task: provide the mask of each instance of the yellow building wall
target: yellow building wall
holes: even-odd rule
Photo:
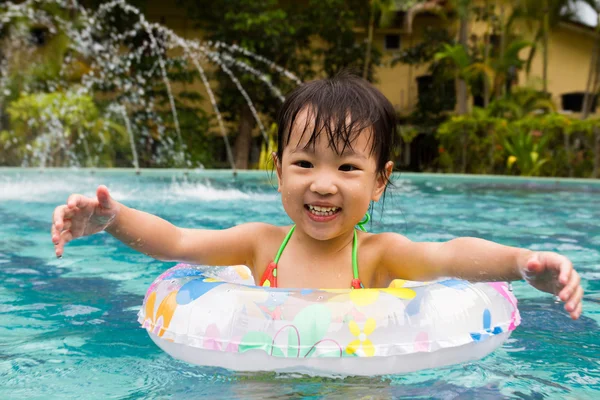
[[[374,35],[374,46],[378,48],[382,54],[382,65],[376,68],[376,80],[375,84],[392,103],[397,111],[404,114],[412,111],[417,103],[418,95],[416,78],[423,75],[428,75],[428,64],[418,65],[414,66],[398,63],[393,66],[390,63],[394,57],[403,51],[419,43],[422,39],[424,29],[428,26],[445,24],[439,17],[422,15],[415,18],[413,34],[409,34],[400,29],[381,29],[376,31]],[[389,34],[398,34],[400,37],[400,50],[387,50],[384,48],[385,36]],[[362,40],[366,35],[362,32],[358,32],[358,40]]]
[[[399,51],[384,50],[385,34],[400,34],[400,51],[412,46],[422,40],[424,29],[428,26],[445,26],[455,33],[458,29],[458,21],[448,20],[432,15],[416,15],[414,22],[413,33],[409,35],[401,29],[379,29],[375,31],[373,44],[383,53],[382,65],[376,68],[376,76],[377,80],[375,84],[392,103],[398,112],[405,114],[412,111],[417,101],[417,77],[428,74],[428,65],[410,66],[402,64],[390,65],[390,61]],[[551,32],[549,43],[548,91],[552,94],[552,98],[560,111],[561,108],[561,94],[576,91],[584,91],[586,86],[594,38],[591,30],[568,24],[562,24]],[[185,38],[202,40],[202,32],[194,28],[191,21],[187,18],[185,10],[171,5],[167,6],[157,0],[149,0],[144,11],[149,20],[163,24]],[[542,51],[540,43],[529,74],[521,71],[519,77],[519,85],[542,90]],[[486,31],[486,24],[479,22],[471,22],[470,33],[480,36]],[[532,38],[533,32],[525,24],[515,26],[515,33]],[[192,87],[186,87],[186,89],[198,90],[206,98],[206,91],[202,83],[198,82]],[[357,40],[363,40],[366,36],[364,30],[357,30]],[[202,66],[210,70],[216,66],[206,62]],[[522,59],[526,58],[528,50],[523,50]],[[504,13],[508,17],[508,9]]]
[[[560,110],[561,106],[561,94],[577,91],[585,92],[589,72],[594,38],[590,32],[581,28],[571,27],[565,24],[554,30],[550,36],[548,59],[548,89]],[[529,83],[541,88],[543,72],[543,58],[541,49],[539,49],[533,61],[529,79],[522,73],[520,82],[525,84]]]

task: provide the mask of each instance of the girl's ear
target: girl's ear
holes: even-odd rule
[[[276,152],[272,152],[272,156],[273,162],[276,168],[277,177],[278,183],[278,192],[281,192],[282,176],[282,169],[281,162],[278,157]]]
[[[378,174],[375,186],[372,195],[372,200],[377,202],[383,194],[391,176],[393,169],[393,161],[388,161],[385,165],[383,173]]]

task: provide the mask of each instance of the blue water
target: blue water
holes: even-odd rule
[[[136,313],[149,283],[172,264],[159,262],[134,252],[105,233],[71,242],[61,260],[55,259],[49,233],[52,210],[74,192],[92,195],[98,184],[107,184],[116,199],[130,206],[157,214],[183,227],[222,228],[249,221],[269,221],[276,224],[289,223],[272,182],[265,172],[242,174],[235,179],[227,172],[144,171],[140,177],[129,171],[88,171],[0,169],[0,398],[260,398],[416,398],[465,399],[505,398],[532,399],[600,399],[600,182],[454,177],[435,175],[399,175],[387,196],[383,213],[376,209],[372,231],[396,231],[418,241],[439,241],[461,236],[477,236],[510,245],[560,252],[571,258],[581,275],[585,291],[584,313],[580,321],[571,321],[554,298],[517,281],[514,286],[524,321],[504,346],[491,355],[476,362],[400,376],[368,378],[325,379],[282,374],[241,374],[219,369],[195,367],[173,359],[159,350],[137,324]]]

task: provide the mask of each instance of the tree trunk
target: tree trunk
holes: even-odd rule
[[[594,167],[592,177],[595,178],[599,178],[600,176],[600,128],[596,127],[594,129],[594,134],[595,138],[594,143],[594,155],[595,153],[594,162]]]
[[[550,30],[549,21],[549,7],[548,0],[544,0],[544,4],[543,31],[544,29],[543,38],[544,43],[543,48],[543,89],[544,93],[547,93],[548,81],[548,60],[549,48],[548,50],[549,42],[549,28]]]
[[[490,90],[490,82],[488,81],[488,77],[486,73],[484,73],[483,78],[483,94],[484,108],[487,108],[489,106]],[[487,65],[489,58],[490,43],[489,42],[489,35],[486,35],[485,43],[484,56],[484,65]]]
[[[499,17],[500,21],[499,20],[500,28],[500,47],[499,51],[500,55],[500,60],[504,60],[506,43],[506,35],[505,16],[505,12],[504,5],[500,3],[500,13]],[[499,87],[495,87],[496,93],[496,97],[501,98],[505,93],[506,84],[499,84]],[[497,82],[494,86],[498,86]]]
[[[465,79],[458,74],[457,85],[457,90],[458,114],[461,115],[466,114],[468,106],[467,105],[467,85]],[[469,28],[468,5],[465,10],[464,9],[460,18],[459,43],[464,47],[466,51],[468,47],[468,30]]]
[[[467,85],[465,80],[459,75],[457,75],[457,83],[456,83],[458,114],[463,115],[467,113]],[[468,39],[468,4],[461,14],[460,21],[459,38],[459,42],[466,50],[468,45],[467,41]],[[466,174],[467,158],[467,132],[464,130],[462,137],[462,149],[461,172]]]
[[[486,32],[484,36],[484,42],[485,40],[484,49],[484,60],[483,64],[487,66],[489,61],[490,45],[490,37],[491,31],[490,33],[491,24],[488,18],[488,23],[486,28]],[[486,73],[484,73],[483,76],[484,83],[483,92],[484,108],[487,108],[489,104],[490,90],[490,82],[488,81],[488,77]],[[489,5],[489,1],[486,0],[485,5],[487,10]]]
[[[467,98],[467,85],[465,80],[461,78],[457,78],[456,88],[457,96],[458,107],[457,111],[459,115],[463,115],[467,113],[468,109]]]
[[[490,170],[490,174],[494,174],[494,166],[495,168],[494,156],[496,144],[496,136],[494,131],[490,131],[491,139],[491,143],[489,151]]]
[[[412,105],[411,98],[412,90],[411,92],[411,87],[413,83],[413,65],[409,63],[408,68],[408,79],[407,92],[406,105],[406,109],[408,109],[412,111],[411,107]],[[413,43],[413,37],[412,33],[410,34],[409,35],[409,47],[411,47],[412,49]]]
[[[248,169],[249,165],[249,158],[252,135],[252,131],[254,126],[254,121],[252,113],[248,105],[244,103],[241,108],[240,116],[239,120],[238,133],[235,144],[235,153],[236,169]]]
[[[563,132],[564,145],[566,156],[566,160],[568,175],[569,177],[573,177],[572,156],[571,152],[570,139],[569,135],[565,132]]]
[[[363,71],[363,79],[368,79],[368,75],[371,58],[371,52],[373,39],[375,20],[375,12],[374,7],[371,3],[370,10],[369,23],[368,28],[367,45],[364,64]]]
[[[462,146],[461,173],[466,174],[467,162],[468,139],[468,133],[464,130],[461,140]]]
[[[468,110],[467,99],[468,94],[466,80],[458,74],[457,76],[457,90],[458,114],[462,115],[466,114]],[[466,50],[468,45],[468,28],[469,30],[468,21],[468,4],[463,11],[460,19],[459,42]],[[467,160],[467,137],[468,133],[464,130],[462,137],[462,149],[461,172],[466,174]]]
[[[592,107],[593,99],[591,95],[593,90],[595,90],[595,83],[600,72],[600,34],[600,14],[598,14],[597,20],[597,24],[595,32],[596,36],[590,60],[590,64],[583,104],[582,119],[586,119],[589,115]],[[596,94],[596,91],[592,93]]]

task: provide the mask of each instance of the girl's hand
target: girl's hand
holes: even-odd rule
[[[570,315],[572,319],[578,319],[581,314],[582,308],[582,304],[583,290],[580,284],[580,276],[574,269],[568,258],[553,252],[536,252],[528,257],[522,270],[523,276],[528,283],[538,289],[558,296],[561,300],[565,302],[565,309]]]
[[[57,206],[53,213],[51,233],[52,242],[54,243],[56,256],[60,258],[63,254],[65,244],[76,238],[93,234],[104,230],[113,222],[119,210],[119,203],[111,198],[106,186],[99,186],[97,190],[96,198],[89,198],[76,194],[72,194],[68,199],[66,205]]]

